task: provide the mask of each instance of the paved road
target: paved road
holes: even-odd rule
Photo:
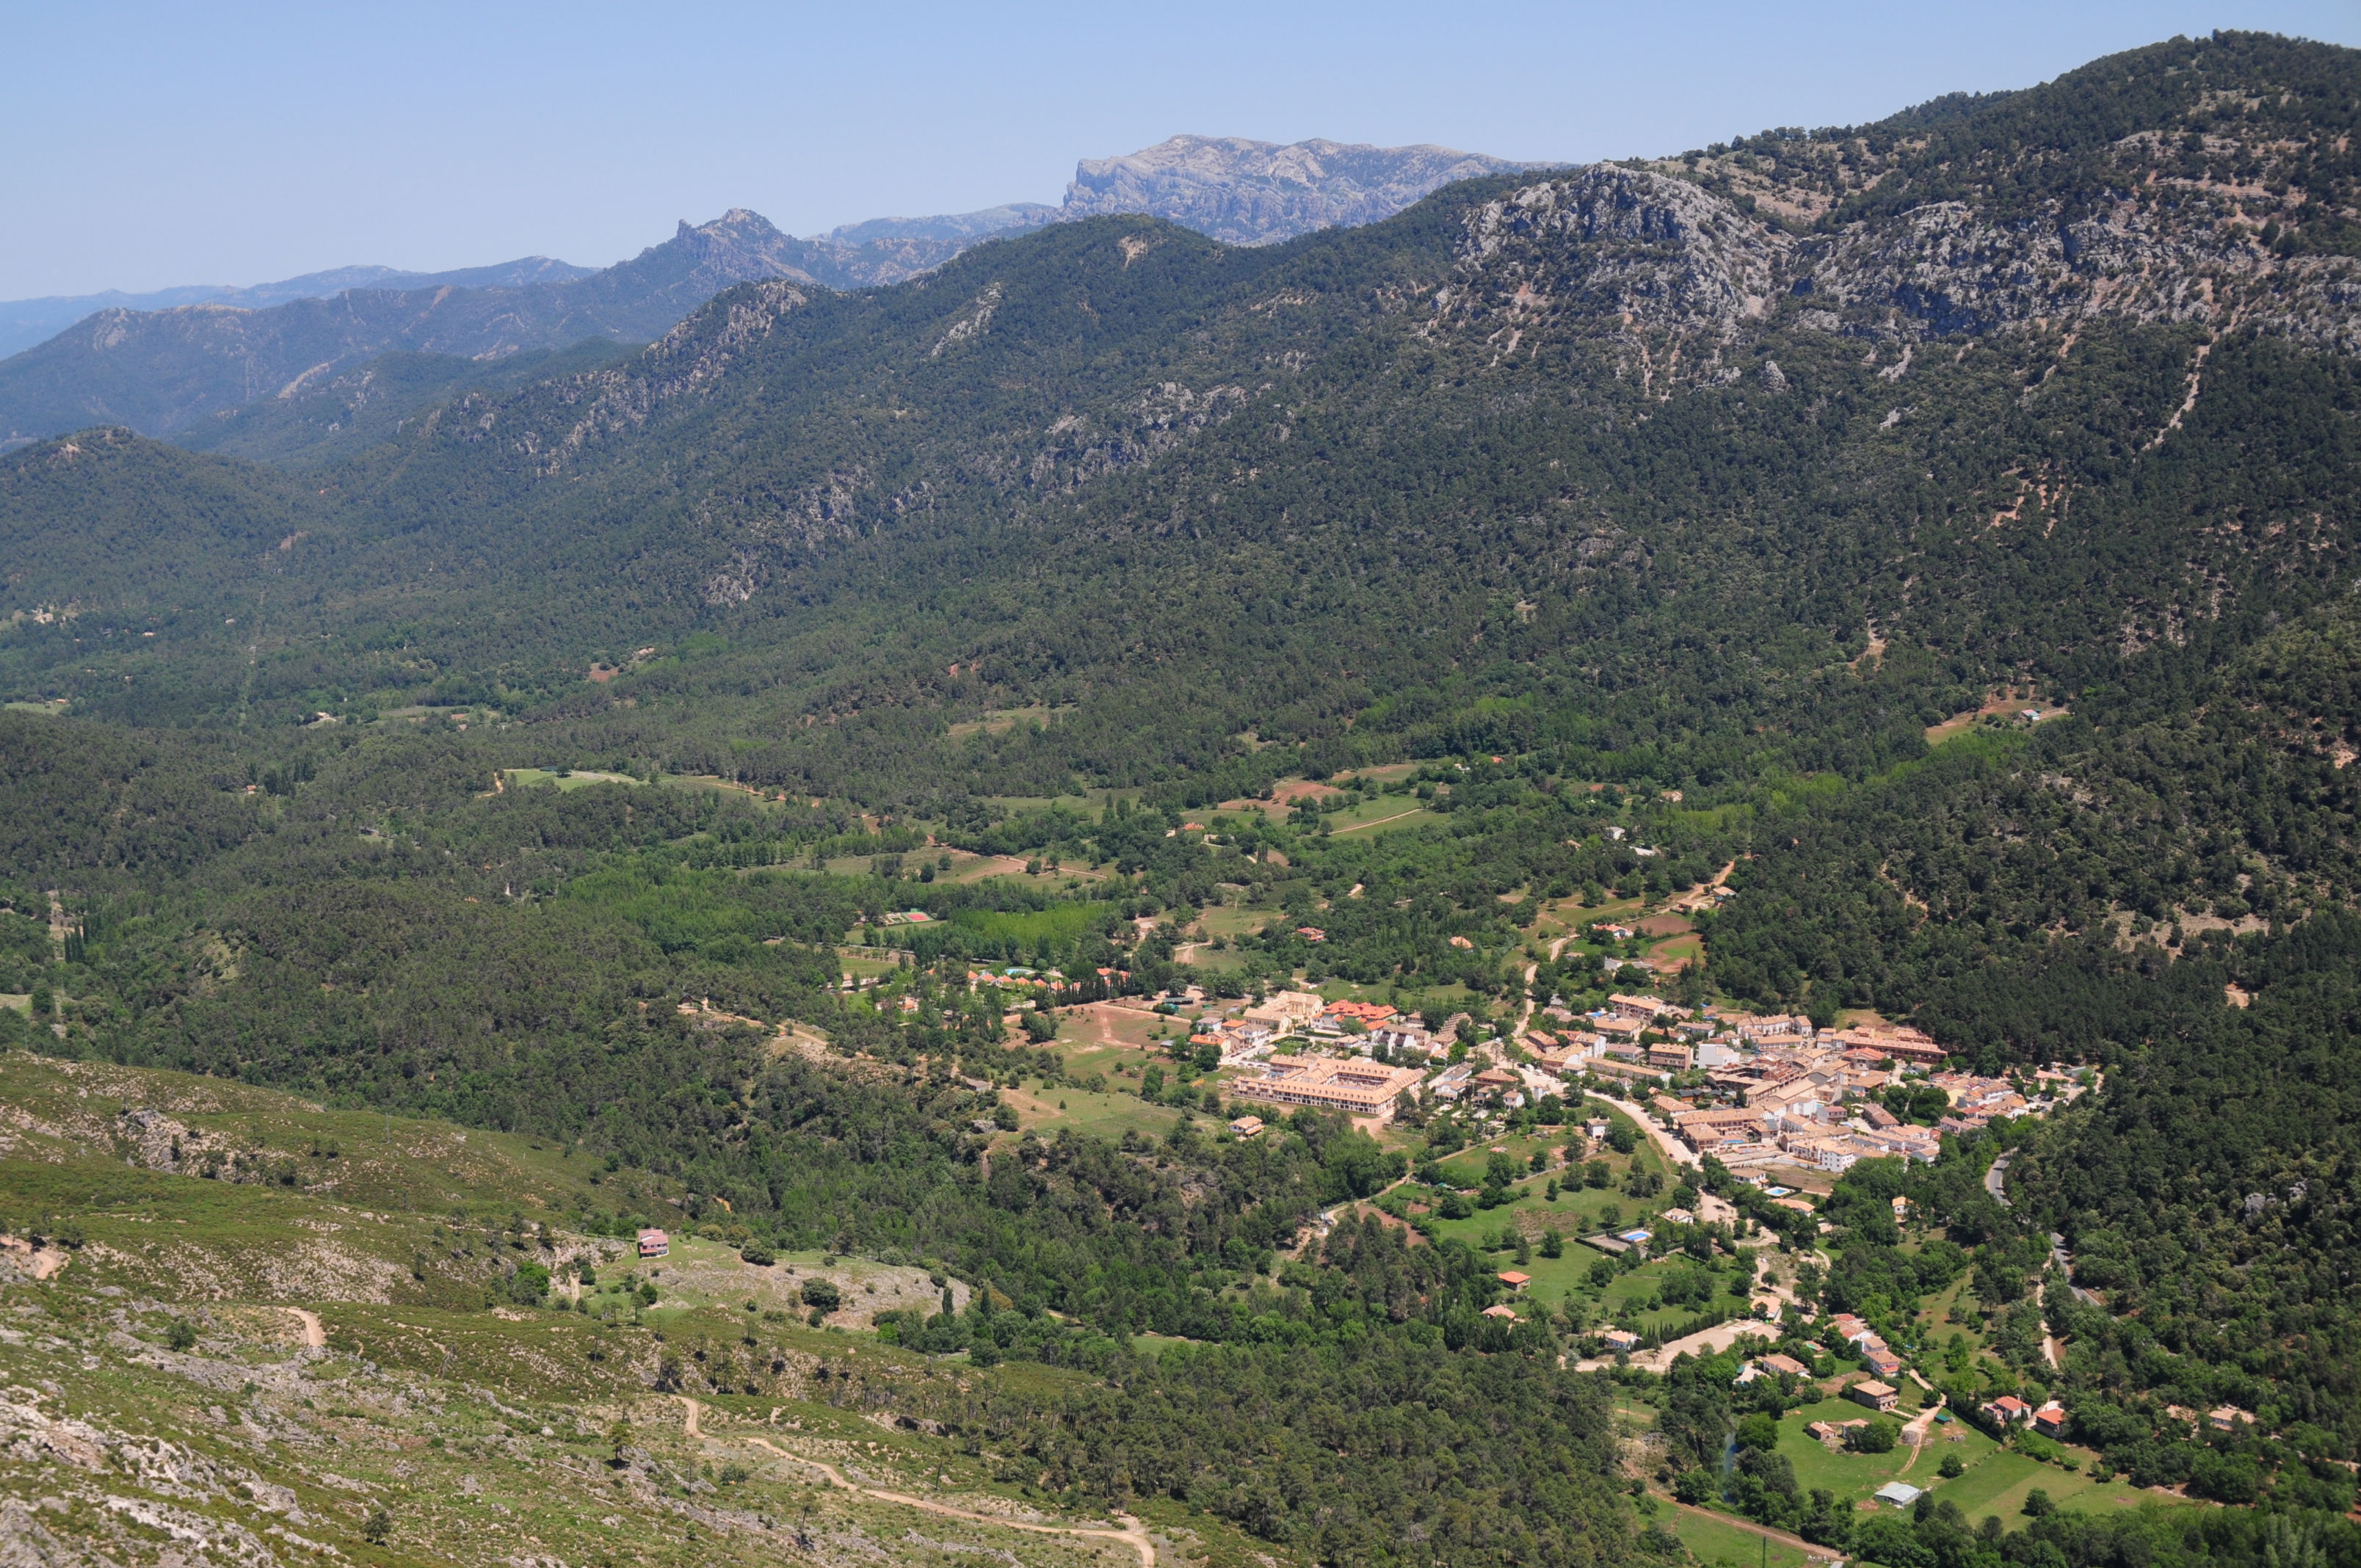
[[[2003,1208],[2011,1207],[2010,1201],[2004,1191],[2004,1175],[2012,1157],[2012,1153],[2002,1153],[1983,1177],[1983,1183],[1987,1190]]]

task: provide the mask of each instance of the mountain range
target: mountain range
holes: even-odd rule
[[[2361,50],[2225,32],[2107,56],[2048,83],[1642,159],[1478,173],[1374,220],[1249,245],[1121,210],[1005,232],[894,284],[842,291],[786,271],[794,242],[745,214],[685,234],[521,325],[456,311],[450,331],[517,334],[502,360],[380,352],[231,414],[213,452],[107,424],[35,441],[0,461],[0,1194],[49,1245],[5,1251],[0,1541],[31,1562],[146,1562],[144,1541],[260,1563],[323,1545],[353,1561],[631,1563],[675,1530],[728,1562],[1085,1561],[1686,1568],[1782,1547],[1895,1568],[2311,1568],[2361,1560]],[[1360,1121],[1291,1102],[1231,1025],[1282,990],[1387,1026],[1311,1038],[1389,1100]],[[1198,158],[1238,159],[1254,222],[1312,221],[1256,183],[1295,157],[1195,143],[1104,182],[1189,205]],[[1632,1014],[1725,1051],[1620,1059],[1608,1020]],[[642,347],[598,337],[634,311],[679,318]]]
[[[45,340],[82,318],[104,310],[150,312],[200,304],[217,304],[258,311],[297,300],[324,298],[353,289],[414,290],[444,288],[508,288],[587,277],[596,270],[539,256],[503,264],[423,274],[371,265],[339,268],[255,286],[189,285],[140,293],[112,291],[87,296],[57,296],[0,302],[0,356],[9,356]]]
[[[380,353],[428,353],[479,362],[598,337],[612,342],[648,342],[728,284],[774,277],[838,290],[884,285],[918,275],[982,240],[1104,212],[1153,213],[1233,243],[1267,243],[1329,225],[1374,222],[1450,181],[1525,166],[1437,148],[1378,148],[1315,141],[1293,146],[1182,137],[1124,159],[1082,162],[1062,208],[1020,203],[958,215],[868,220],[807,240],[787,236],[742,208],[695,228],[684,220],[674,238],[601,272],[540,258],[461,273],[418,275],[357,267],[244,291],[175,290],[156,297],[24,302],[0,310],[25,331],[70,319],[77,324],[0,363],[0,432],[18,439],[108,422],[170,435],[262,399],[291,400]]]

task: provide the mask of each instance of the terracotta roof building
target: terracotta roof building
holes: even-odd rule
[[[1418,1085],[1423,1076],[1416,1069],[1384,1067],[1360,1058],[1337,1058],[1273,1056],[1268,1061],[1269,1077],[1236,1080],[1229,1088],[1232,1095],[1282,1104],[1302,1105],[1391,1121],[1401,1096]]]

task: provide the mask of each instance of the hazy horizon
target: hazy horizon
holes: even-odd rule
[[[1852,3],[1777,15],[1720,4],[1633,14],[1620,6],[1499,5],[1437,14],[1396,4],[1266,10],[1221,3],[1176,28],[1160,16],[1041,5],[986,15],[928,5],[893,18],[727,5],[659,15],[615,5],[511,7],[499,15],[434,5],[393,17],[261,5],[227,19],[145,5],[22,15],[14,30],[19,60],[39,60],[0,109],[18,165],[0,192],[0,300],[262,283],[358,264],[431,273],[538,255],[599,268],[740,205],[799,236],[867,220],[1060,201],[1076,159],[1125,154],[1183,132],[1284,142],[1436,143],[1509,159],[1574,161],[1679,150],[1780,125],[1861,123],[1945,93],[2026,87],[2099,56],[2180,34],[2248,27],[2361,44],[2361,7],[2308,0],[2098,5],[2069,11],[2011,0],[1975,12],[1907,15]]]

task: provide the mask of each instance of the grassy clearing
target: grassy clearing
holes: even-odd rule
[[[2081,1511],[2134,1508],[2145,1503],[2182,1504],[2182,1499],[2136,1488],[2122,1482],[2098,1483],[2087,1472],[2087,1454],[2084,1473],[2071,1473],[2011,1451],[1997,1450],[1979,1433],[1974,1438],[1984,1450],[1959,1479],[1935,1482],[1938,1496],[1956,1503],[1971,1520],[1996,1514],[2008,1528],[2021,1528],[2025,1497],[2036,1488],[2046,1490],[2059,1508]],[[1944,1448],[1938,1442],[1907,1478],[1915,1484],[1928,1485],[1917,1474],[1938,1460]]]
[[[1387,795],[1373,799],[1327,818],[1332,836],[1347,833],[1362,834],[1396,831],[1426,826],[1444,820],[1440,815],[1423,807],[1412,797]]]
[[[1234,938],[1257,930],[1277,916],[1271,910],[1231,905],[1222,905],[1206,909],[1199,917],[1197,927],[1206,938],[1222,937]]]
[[[1827,1399],[1788,1412],[1780,1421],[1778,1451],[1792,1461],[1800,1488],[1826,1488],[1844,1501],[1857,1502],[1900,1475],[1913,1453],[1906,1444],[1883,1454],[1859,1453],[1829,1449],[1806,1432],[1806,1424],[1819,1420],[1837,1422],[1873,1417],[1868,1409],[1849,1399]],[[1911,1484],[1926,1487],[1936,1481],[1935,1464],[1949,1446],[1939,1437],[1912,1469]],[[1993,1445],[1978,1434],[1970,1433],[1966,1442],[1982,1442],[1988,1453]]]
[[[1802,1568],[1816,1560],[1802,1551],[1747,1525],[1661,1505],[1659,1518],[1706,1568]]]
[[[629,774],[601,772],[576,771],[562,774],[555,771],[527,767],[503,770],[503,776],[509,788],[529,788],[554,785],[561,791],[567,792],[602,784],[615,784],[638,786],[643,782]]]
[[[1044,1091],[1004,1091],[1003,1098],[1016,1109],[1021,1128],[1036,1131],[1049,1138],[1061,1129],[1099,1137],[1120,1138],[1125,1132],[1135,1130],[1159,1140],[1178,1122],[1180,1113],[1173,1108],[1149,1104],[1132,1094],[1118,1092],[1101,1093],[1067,1088]]]

